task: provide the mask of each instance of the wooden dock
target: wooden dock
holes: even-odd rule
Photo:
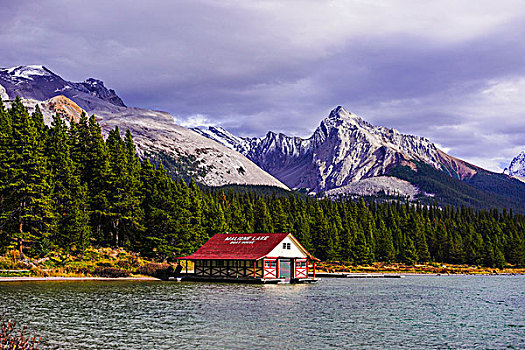
[[[371,273],[373,274],[365,273],[330,273],[316,272],[315,277],[326,278],[402,278],[406,277],[404,275],[394,274],[381,274]],[[314,274],[310,274],[311,277]]]

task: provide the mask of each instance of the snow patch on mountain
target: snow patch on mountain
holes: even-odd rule
[[[220,127],[211,126],[206,129],[202,128],[192,128],[190,129],[199,134],[215,141],[229,148],[237,150],[237,151],[246,149],[247,143],[247,139],[240,137],[234,135],[228,131]]]
[[[362,196],[384,194],[390,196],[408,197],[412,200],[420,192],[418,188],[407,181],[393,177],[383,176],[374,177],[360,180],[338,188],[332,189],[326,192],[325,195],[331,197],[336,197],[349,194]]]
[[[19,66],[10,68],[6,68],[0,69],[0,71],[4,72],[10,75],[14,78],[21,78],[26,79],[33,80],[35,76],[49,76],[51,72],[41,65],[29,65],[25,66]]]
[[[9,98],[9,96],[8,96],[5,88],[1,85],[0,86],[0,99],[4,100],[8,100]]]
[[[511,162],[509,166],[509,167],[504,170],[504,173],[511,176],[519,178],[524,178],[525,176],[525,151],[523,151],[515,157]]]

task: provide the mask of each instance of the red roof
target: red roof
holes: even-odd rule
[[[177,258],[183,260],[216,259],[233,259],[256,260],[263,258],[273,250],[289,233],[256,233],[252,234],[216,234],[199,249],[191,255]]]

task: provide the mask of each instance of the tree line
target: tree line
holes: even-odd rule
[[[171,179],[161,163],[154,165],[147,159],[139,161],[131,133],[127,130],[122,137],[118,128],[111,130],[105,140],[94,116],[82,115],[78,123],[64,121],[59,115],[54,116],[50,126],[45,125],[43,116],[38,107],[31,114],[17,98],[8,110],[0,103],[0,251],[18,249],[30,254],[41,254],[50,249],[58,249],[80,255],[87,246],[120,246],[152,258],[165,259],[192,253],[216,233],[292,232],[312,254],[323,260],[342,261],[357,264],[368,264],[376,261],[414,263],[431,261],[503,267],[506,263],[525,265],[525,217],[506,210],[476,211],[469,207],[441,207],[437,205],[422,205],[397,201],[378,203],[361,200],[329,200],[254,189],[240,191],[199,187],[194,180]]]

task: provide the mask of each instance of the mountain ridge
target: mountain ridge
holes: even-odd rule
[[[290,137],[282,133],[268,132],[263,138],[240,138],[221,128],[214,127],[206,129],[193,128],[193,130],[239,151],[292,188],[307,188],[315,192],[329,190],[343,186],[359,180],[387,174],[390,167],[397,164],[403,164],[412,160],[421,161],[462,180],[471,178],[480,168],[451,156],[440,150],[428,138],[400,133],[396,130],[370,124],[362,118],[338,106],[322,121],[309,138]],[[316,177],[305,177],[299,174],[310,174],[315,171]]]
[[[33,109],[38,105],[44,113],[46,123],[50,123],[52,115],[57,112],[64,113],[69,121],[77,121],[82,110],[95,115],[102,129],[103,134],[107,136],[110,130],[118,126],[120,130],[130,129],[135,141],[140,158],[148,157],[155,163],[163,162],[166,169],[173,177],[181,177],[187,180],[191,177],[206,186],[241,185],[262,185],[279,187],[288,190],[288,187],[260,168],[243,155],[175,123],[175,119],[167,112],[154,111],[135,107],[127,107],[113,89],[107,89],[102,81],[91,78],[79,84],[67,81],[43,66],[19,66],[0,69],[0,93],[11,100],[16,96],[23,96],[23,103]]]
[[[0,68],[0,83],[4,88],[9,98],[13,99],[17,96],[42,101],[47,100],[58,95],[62,95],[72,100],[84,110],[89,111],[96,109],[113,110],[118,110],[119,107],[127,107],[113,89],[107,89],[104,85],[102,81],[92,78],[87,79],[83,82],[73,82],[65,80],[44,66],[42,65],[31,65],[29,66],[19,66],[8,68]]]
[[[217,127],[190,130],[176,124],[173,117],[168,113],[126,106],[114,91],[105,87],[102,81],[88,78],[84,83],[68,82],[42,66],[19,66],[0,70],[0,96],[10,98],[23,92],[26,102],[47,110],[44,116],[59,112],[74,122],[83,110],[95,114],[105,136],[112,128],[129,129],[136,141],[137,151],[142,158],[150,158],[155,163],[162,162],[173,177],[193,178],[206,186],[243,185],[263,185],[299,189],[314,194],[327,193],[335,196],[360,195],[401,196],[424,202],[442,200],[447,204],[461,205],[472,203],[478,208],[501,207],[513,207],[525,213],[525,184],[505,175],[493,173],[446,154],[427,138],[403,134],[394,129],[374,125],[339,106],[333,109],[308,138],[295,137],[270,131],[263,137],[242,138]],[[38,100],[38,96],[52,96],[45,100]]]

